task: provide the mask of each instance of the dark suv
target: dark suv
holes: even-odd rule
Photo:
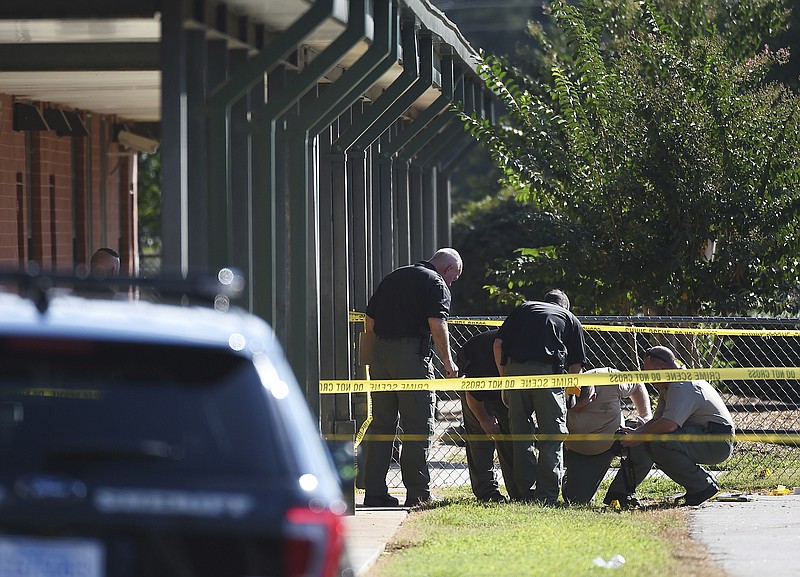
[[[0,577],[23,575],[31,577],[326,576],[351,574],[345,550],[343,514],[347,513],[338,478],[307,406],[270,328],[254,316],[223,306],[175,306],[131,299],[137,288],[130,287],[119,299],[85,299],[49,280],[32,287],[26,282],[19,294],[0,294]]]

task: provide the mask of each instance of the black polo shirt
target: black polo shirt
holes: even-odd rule
[[[586,360],[584,333],[581,323],[571,312],[556,304],[534,301],[526,301],[516,307],[506,319],[495,337],[503,340],[503,356],[515,362],[533,361],[543,363],[555,363],[560,353],[566,357],[565,362],[566,367],[576,363],[585,364]]]
[[[499,376],[494,358],[493,347],[494,342],[498,329],[492,329],[475,335],[465,342],[458,352],[459,365],[465,377],[482,377]]]
[[[458,363],[465,377],[495,377],[499,376],[494,357],[493,346],[498,329],[492,329],[478,334],[467,340],[458,352]],[[501,391],[485,390],[483,391],[467,391],[476,399],[483,402],[497,401],[501,400]]]
[[[387,275],[380,283],[370,299],[365,313],[375,321],[374,331],[381,338],[429,337],[430,331],[427,318],[448,319],[451,300],[451,293],[444,280],[429,261],[421,261],[414,264],[398,268]]]

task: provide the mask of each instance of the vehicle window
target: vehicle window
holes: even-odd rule
[[[276,473],[284,465],[274,446],[276,437],[274,410],[251,361],[221,350],[174,346],[26,338],[0,338],[0,461],[5,469],[17,466],[70,471],[98,466],[126,468],[159,467],[169,464],[169,471],[194,471],[206,473]]]

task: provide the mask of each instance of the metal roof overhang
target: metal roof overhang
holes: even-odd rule
[[[4,0],[0,13],[0,92],[24,99],[49,103],[68,108],[116,116],[123,120],[140,123],[158,123],[161,119],[161,28],[159,0],[115,0],[111,2],[84,0],[56,3],[46,0]],[[224,3],[194,2],[194,20],[186,25],[205,30],[210,37],[226,39],[230,45],[257,52],[304,14],[313,3],[306,0],[229,0]],[[405,10],[414,14],[422,27],[433,33],[441,54],[451,54],[469,68],[474,68],[476,55],[452,22],[426,0],[401,0]],[[304,47],[310,55],[323,51],[346,27],[348,6],[347,0],[335,0],[332,15],[307,38]],[[377,95],[402,73],[401,55],[396,65],[380,78],[366,96]],[[369,47],[368,42],[361,42],[351,50],[330,75],[334,78],[358,59]],[[406,113],[412,117],[432,103],[441,93],[435,86],[426,91]]]

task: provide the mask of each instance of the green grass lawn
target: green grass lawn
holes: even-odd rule
[[[682,488],[668,478],[657,476],[646,478],[636,492],[645,505],[644,509],[629,511],[613,511],[601,503],[610,481],[604,481],[592,505],[552,508],[517,503],[486,505],[478,503],[472,496],[469,487],[454,487],[437,490],[437,494],[445,499],[441,506],[412,511],[383,556],[365,577],[528,577],[543,576],[574,577],[608,575],[616,577],[635,576],[690,575],[709,577],[725,574],[706,555],[703,547],[688,538],[686,508],[676,507],[671,497],[683,492]],[[730,460],[714,468],[723,491],[748,493],[765,492],[780,485],[793,486],[800,484],[800,472],[797,467],[799,449],[795,447],[762,446],[748,445],[739,449]],[[608,559],[621,554],[627,562],[615,569],[597,567],[594,558]]]
[[[548,508],[525,504],[479,504],[469,493],[469,488],[451,488],[438,492],[446,500],[439,506],[412,512],[381,559],[368,573],[367,577],[473,577],[596,576],[610,572],[614,577],[686,574],[676,562],[675,549],[679,544],[671,540],[670,535],[685,534],[685,515],[682,509],[655,505],[650,510],[616,511],[597,505]],[[595,558],[609,559],[615,555],[622,555],[627,561],[617,569],[601,568],[594,563]],[[651,482],[651,489],[662,496],[675,492],[677,485],[668,480]]]

